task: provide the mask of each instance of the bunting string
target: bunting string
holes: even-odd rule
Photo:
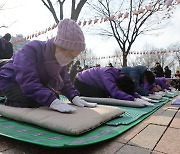
[[[172,53],[180,53],[180,50],[166,50],[162,51],[150,51],[136,52],[129,52],[129,55],[133,55],[131,54],[138,55],[148,55],[157,54],[155,55],[159,54],[163,55],[161,54]],[[98,60],[107,59],[116,58],[120,58],[123,56],[121,55],[114,55],[108,56],[94,57],[87,57],[87,54],[86,57],[81,56],[77,58],[80,60]]]
[[[129,12],[121,12],[119,11],[109,17],[106,16],[102,17],[96,17],[93,19],[88,19],[81,21],[76,21],[79,25],[83,27],[84,26],[100,23],[102,23],[106,22],[110,20],[110,21],[114,21],[116,17],[117,20],[123,19],[123,20],[129,17]],[[38,32],[31,34],[21,39],[17,39],[12,41],[12,45],[13,44],[20,42],[23,42],[27,40],[30,40],[43,34],[47,33],[47,32],[52,30],[56,28],[58,24],[55,23],[47,28]],[[139,10],[134,10],[132,11],[132,15],[137,15],[142,14],[146,11],[152,11],[152,7],[150,4],[144,7],[145,8],[141,7]],[[164,4],[166,9],[169,9],[171,5],[175,5],[180,4],[180,0],[166,0]],[[158,11],[160,6],[159,4],[159,7],[154,11]]]

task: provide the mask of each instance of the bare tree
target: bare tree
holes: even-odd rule
[[[118,67],[122,67],[122,62],[121,58],[122,56],[122,52],[119,51],[119,49],[115,49],[114,52],[113,56],[115,57],[112,59],[112,62],[113,66],[117,67],[118,69]]]
[[[64,18],[64,3],[67,1],[65,0],[57,0],[59,10],[57,12],[53,4],[53,0],[41,0],[43,3],[51,13],[52,14],[55,21],[57,23]],[[70,19],[71,17],[71,19],[76,21],[77,20],[82,9],[87,0],[79,0],[78,4],[76,1],[77,0],[71,0],[71,10],[69,10],[69,11],[71,15]],[[67,13],[67,8],[66,11]],[[55,4],[55,1],[54,2]]]
[[[140,65],[138,64],[143,65],[149,67],[147,68],[152,68],[154,67],[156,62],[159,62],[163,68],[166,66],[172,67],[171,66],[173,65],[174,61],[173,56],[171,56],[171,53],[169,53],[162,49],[157,49],[155,50],[154,50],[146,52],[141,52],[145,54],[143,54],[133,59],[135,60],[130,63],[133,63],[135,65]]]
[[[91,49],[87,49],[79,55],[77,59],[79,59],[81,63],[83,66],[84,67],[86,66],[84,65],[93,66],[99,62],[97,58],[93,53]]]
[[[146,0],[129,0],[125,1],[125,0],[121,1],[111,0],[98,0],[98,4],[93,4],[88,3],[98,14],[107,18],[110,27],[109,28],[101,29],[101,35],[110,37],[114,37],[118,44],[121,50],[118,50],[124,53],[123,54],[123,66],[127,66],[127,57],[133,44],[138,36],[141,34],[148,34],[149,32],[153,33],[153,31],[157,30],[163,27],[165,27],[165,22],[163,26],[163,21],[167,21],[171,16],[173,8],[176,8],[172,5],[163,0],[150,0],[150,2]],[[167,2],[171,2],[173,1],[169,1]],[[122,12],[119,11],[124,11]]]
[[[170,50],[174,53],[173,56],[174,61],[178,63],[179,67],[180,65],[180,43],[176,43],[171,45],[167,48]]]
[[[3,10],[4,4],[0,4],[0,11]],[[4,25],[0,25],[0,28],[8,28],[8,26]]]
[[[17,20],[16,20],[12,22],[7,24],[8,23],[0,25],[0,28],[8,28],[12,26]],[[5,4],[0,4],[0,11],[4,11],[5,10],[10,8],[4,8],[5,6]],[[12,7],[11,9],[13,9]]]

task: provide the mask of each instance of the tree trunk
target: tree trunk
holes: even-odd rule
[[[127,65],[127,56],[125,52],[123,52],[123,67],[126,67]]]

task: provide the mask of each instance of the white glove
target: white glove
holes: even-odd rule
[[[56,99],[51,103],[50,107],[51,109],[61,112],[73,112],[77,110],[73,107],[67,104],[62,102],[61,100],[57,99]]]
[[[160,91],[159,92],[155,92],[155,95],[159,95],[163,96],[167,93],[166,92]]]
[[[173,87],[169,87],[172,92],[176,92],[176,89]]]
[[[167,92],[167,94],[171,94],[171,95],[175,93],[171,92]]]
[[[155,100],[142,96],[141,95],[141,99],[149,102],[153,102],[156,103],[160,101]]]
[[[154,106],[154,104],[150,103],[147,101],[137,98],[135,101],[143,104],[149,106]]]
[[[89,103],[82,99],[78,96],[76,96],[72,99],[72,103],[77,106],[82,107],[96,107],[97,105],[97,103]]]

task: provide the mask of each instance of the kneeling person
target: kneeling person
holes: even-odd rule
[[[80,93],[81,96],[94,97],[109,97],[117,99],[133,101],[136,99],[134,98],[140,98],[140,94],[135,93],[135,86],[133,81],[129,76],[125,76],[119,69],[112,67],[94,67],[78,73],[75,79],[74,84],[76,88]]]

